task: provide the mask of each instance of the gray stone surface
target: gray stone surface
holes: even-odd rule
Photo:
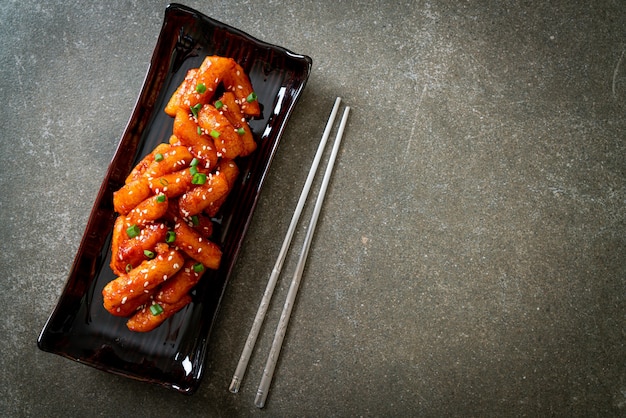
[[[260,38],[314,58],[311,79],[285,133],[235,271],[223,301],[201,388],[191,397],[102,372],[36,349],[36,340],[63,287],[95,197],[140,88],[159,31],[166,2],[121,0],[108,2],[7,0],[0,3],[0,103],[0,235],[3,240],[0,256],[0,409],[5,416],[348,416],[538,416],[623,416],[626,409],[625,323],[626,259],[626,5],[623,1],[431,2],[191,1],[186,4]],[[227,388],[335,96],[340,96],[353,108],[265,411],[256,410],[252,402],[296,257],[290,256],[241,393],[232,395]]]

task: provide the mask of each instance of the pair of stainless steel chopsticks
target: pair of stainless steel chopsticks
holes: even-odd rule
[[[318,195],[310,222],[300,255],[283,308],[264,370],[255,401],[255,405],[260,408],[264,407],[269,388],[280,352],[302,275],[325,194],[334,166],[335,161],[342,138],[350,108],[346,106],[341,120]],[[230,385],[229,390],[234,393],[238,392],[259,333],[267,312],[271,298],[307,198],[335,120],[341,103],[341,98],[337,97],[327,123],[314,158],[276,262],[269,279],[255,318]]]

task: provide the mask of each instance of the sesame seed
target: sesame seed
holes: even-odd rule
[[[143,286],[146,287],[150,284],[149,283],[148,281],[145,281]]]
[[[200,253],[202,250],[202,248],[198,248],[198,251],[196,252]]]
[[[121,301],[121,304],[125,304],[127,300],[127,298],[128,297],[124,296]]]
[[[163,275],[163,281],[166,281],[168,277],[167,275]]]

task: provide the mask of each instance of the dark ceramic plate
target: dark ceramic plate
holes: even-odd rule
[[[238,30],[211,19],[185,6],[173,4],[166,8],[164,21],[139,98],[110,165],[96,200],[77,254],[61,297],[38,338],[39,348],[109,372],[175,389],[184,393],[194,393],[202,377],[208,341],[222,295],[240,249],[263,183],[286,123],[308,79],[312,62],[310,57],[294,54],[283,48],[262,42]],[[150,333],[132,333],[125,326],[126,319],[112,316],[103,309],[101,290],[114,276],[109,267],[111,232],[115,216],[112,203],[112,193],[122,186],[127,175],[135,164],[158,144],[167,141],[172,131],[173,120],[162,111],[170,96],[183,79],[188,69],[199,66],[206,55],[220,55],[234,58],[248,73],[262,108],[262,116],[249,122],[259,146],[252,155],[239,161],[241,175],[218,219],[214,240],[224,249],[220,270],[207,272],[193,292],[193,302]]]

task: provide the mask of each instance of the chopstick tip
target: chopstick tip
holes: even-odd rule
[[[230,392],[234,393],[238,393],[238,390],[239,392],[241,382],[239,381],[241,380],[236,377],[233,377],[229,389]]]
[[[265,392],[261,391],[258,391],[258,392],[255,399],[255,406],[259,408],[263,408],[265,404],[266,397]]]

